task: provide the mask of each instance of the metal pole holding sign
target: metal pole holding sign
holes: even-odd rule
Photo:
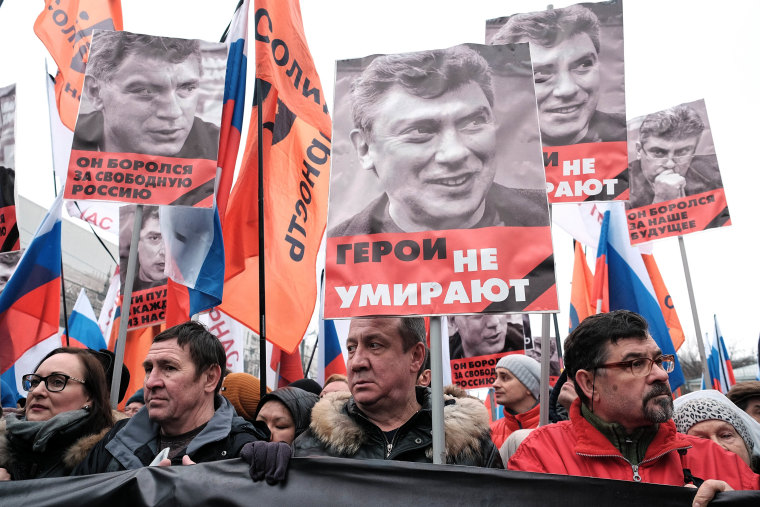
[[[549,378],[551,355],[551,348],[550,313],[542,314],[541,352],[541,366],[540,389],[540,409],[539,426],[543,426],[549,423]]]
[[[710,385],[710,377],[702,333],[698,317],[694,293],[684,243],[683,236],[678,236],[678,238],[684,272],[686,280],[690,303],[697,341],[698,348],[702,365],[702,370],[706,385]]]
[[[115,358],[111,388],[110,402],[113,409],[117,408],[120,389],[121,375],[123,367],[124,355],[127,330],[129,319],[129,312],[137,263],[138,245],[143,213],[143,205],[136,205],[135,209],[131,240],[130,244],[127,268],[127,272],[125,278],[118,337],[116,345]]]
[[[445,439],[443,419],[443,381],[442,350],[442,316],[432,316],[430,319],[430,348],[431,370],[432,406],[432,427],[433,449],[433,464],[446,464],[445,449]]]

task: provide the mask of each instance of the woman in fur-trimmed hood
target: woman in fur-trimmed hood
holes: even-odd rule
[[[109,406],[105,374],[101,363],[89,350],[76,348],[59,348],[52,351],[42,360],[33,373],[23,377],[24,387],[28,392],[24,413],[9,415],[0,422],[0,480],[17,480],[65,476],[86,457],[90,449],[97,443],[113,424],[114,417]]]
[[[296,456],[328,456],[361,459],[383,459],[432,463],[432,439],[431,392],[429,388],[416,387],[416,396],[421,409],[390,436],[375,425],[361,412],[349,392],[330,393],[314,406],[310,428],[294,442]],[[479,400],[468,398],[456,398],[445,394],[444,419],[446,450],[446,462],[450,464],[503,468],[499,455],[491,440],[487,410]]]

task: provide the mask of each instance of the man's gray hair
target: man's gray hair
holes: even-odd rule
[[[465,46],[458,46],[446,49],[380,56],[374,59],[359,77],[355,79],[351,87],[353,127],[360,129],[365,136],[371,136],[374,119],[374,108],[384,93],[393,86],[400,86],[407,92],[420,98],[435,98],[471,82],[478,84],[484,93],[489,104],[493,107],[494,99],[491,71],[488,63],[479,53]]]
[[[492,38],[490,44],[494,45],[510,43],[529,42],[544,47],[552,47],[578,34],[587,34],[591,40],[598,54],[600,50],[600,29],[598,17],[589,9],[580,5],[573,5],[565,8],[529,13],[522,13],[511,16]]]
[[[644,142],[649,136],[660,137],[671,140],[681,140],[693,137],[700,137],[705,128],[704,122],[701,117],[692,107],[683,104],[668,109],[647,115],[644,119],[640,127],[640,142]]]

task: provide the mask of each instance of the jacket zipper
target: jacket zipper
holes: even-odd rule
[[[691,448],[689,447],[671,449],[643,461],[636,465],[632,463],[624,457],[620,455],[611,455],[585,454],[576,452],[577,455],[592,458],[596,457],[600,458],[604,458],[608,457],[613,458],[619,458],[624,460],[631,466],[633,474],[633,481],[641,483],[642,479],[639,473],[639,468],[642,464],[654,461],[671,452]]]

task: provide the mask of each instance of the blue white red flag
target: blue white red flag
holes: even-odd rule
[[[683,384],[685,380],[666,324],[653,287],[639,249],[631,246],[623,203],[615,203],[605,214],[605,220],[609,222],[606,236],[606,256],[608,271],[609,310],[626,309],[640,314],[648,321],[650,333],[664,354],[673,354],[677,360],[674,371],[670,373],[670,386],[673,391]]]
[[[95,316],[92,306],[84,288],[82,288],[73,309],[68,321],[68,334],[70,346],[81,346],[95,350],[106,349],[106,343]]]
[[[714,315],[715,329],[715,334],[709,346],[707,359],[710,378],[710,388],[717,390],[724,394],[736,383],[732,366],[718,323],[716,314]]]
[[[59,309],[61,293],[61,221],[62,195],[59,194],[37,230],[35,235],[18,264],[17,268],[0,295],[0,372],[4,372],[9,368],[30,348],[49,337],[58,333],[60,313]]]
[[[331,320],[320,319],[319,339],[318,350],[319,355],[317,381],[323,385],[325,380],[334,374],[346,375],[347,371],[346,366],[346,361],[342,351],[341,344],[336,327],[335,322]]]
[[[219,171],[217,194],[217,205],[220,217],[224,217],[232,185],[237,156],[241,138],[243,118],[245,111],[245,97],[248,47],[247,35],[249,0],[243,0],[237,8],[234,14],[225,40],[228,45],[228,55],[223,103],[218,159]]]
[[[610,217],[610,211],[605,211],[600,233],[598,248],[591,294],[591,303],[595,314],[610,311],[609,294],[609,284],[608,241]]]
[[[62,193],[53,203],[19,262],[17,268],[0,295],[0,371],[4,380],[20,391],[20,376],[32,372],[39,361],[48,351],[61,346],[59,330],[61,287],[61,225]]]
[[[98,324],[101,334],[109,343],[115,319],[120,315],[119,299],[120,295],[120,270],[118,264],[111,279],[108,291],[104,300],[98,320]]]

